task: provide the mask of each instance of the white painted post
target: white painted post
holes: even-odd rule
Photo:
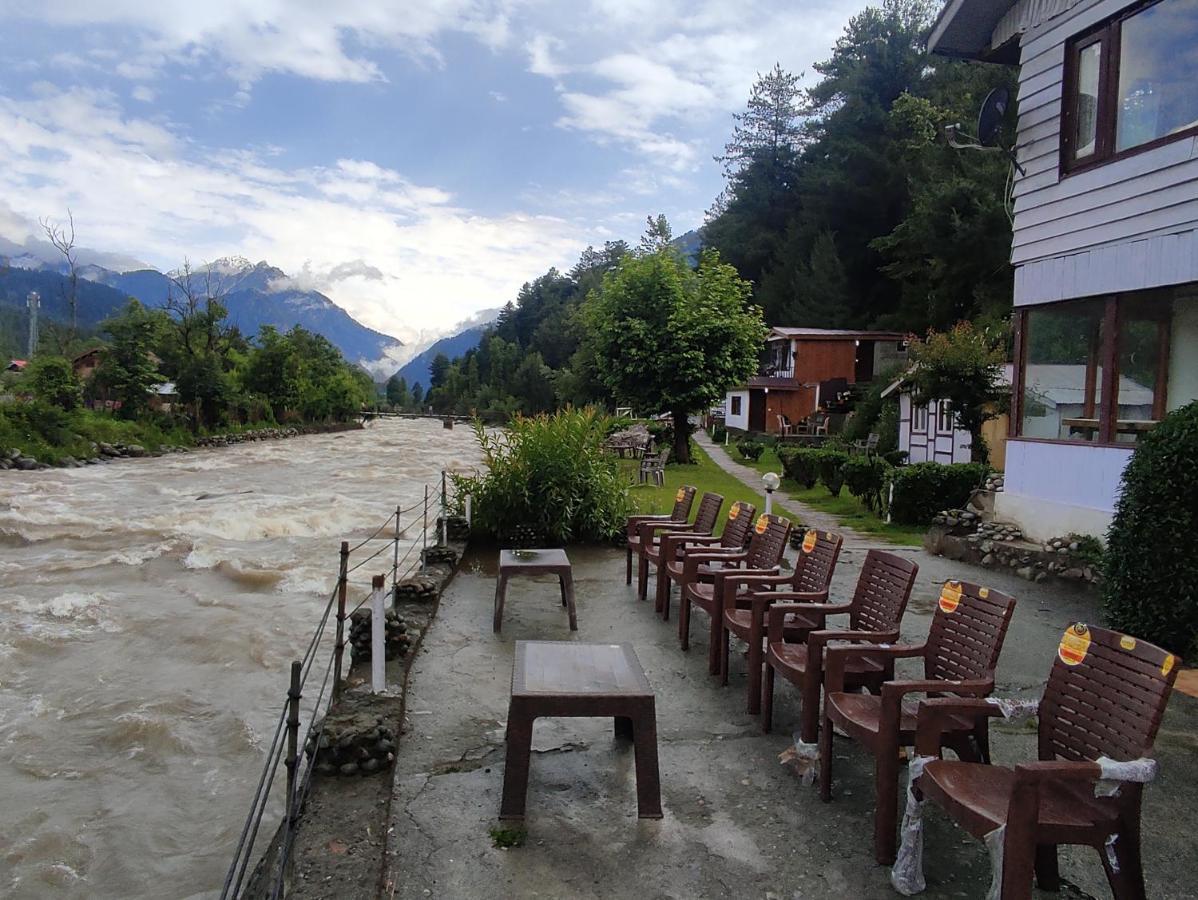
[[[468,528],[472,526],[472,495],[466,494],[464,500],[464,510]]]
[[[385,623],[384,588],[385,576],[379,575],[373,577],[371,598],[372,616],[371,649],[371,670],[372,692],[377,694],[385,691]]]
[[[765,507],[764,511],[766,515],[772,514],[772,500],[773,490],[766,489],[765,498]]]
[[[893,495],[894,491],[893,482],[890,482],[888,492],[888,497],[886,519],[886,523],[891,523],[891,512],[893,501]]]

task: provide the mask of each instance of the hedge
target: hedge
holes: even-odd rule
[[[761,442],[749,439],[742,439],[736,445],[738,451],[744,460],[754,461],[758,460],[766,447]]]
[[[928,525],[940,510],[964,506],[973,490],[982,484],[988,472],[988,466],[976,463],[944,464],[933,462],[922,462],[890,470],[885,491],[890,494],[889,511],[892,521],[902,524],[920,526]]]
[[[1171,413],[1139,442],[1123,475],[1122,489],[1108,534],[1104,569],[1103,606],[1108,623],[1116,629],[1157,644],[1192,661],[1198,653],[1198,556],[1195,552],[1195,536],[1198,532],[1198,400]]]
[[[833,497],[838,497],[844,481],[843,467],[849,456],[845,451],[825,449],[818,452],[817,463],[820,481],[825,485]]]
[[[808,489],[814,488],[819,478],[819,471],[818,466],[820,449],[791,447],[779,449],[778,455],[786,476]]]
[[[841,469],[844,481],[851,494],[864,503],[869,510],[875,511],[882,507],[882,494],[891,465],[884,460],[876,456],[855,455],[846,459]]]

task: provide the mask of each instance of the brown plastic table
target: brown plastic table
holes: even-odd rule
[[[517,641],[506,735],[506,756],[500,819],[524,818],[534,720],[539,717],[613,717],[617,737],[631,737],[634,744],[638,814],[640,818],[662,818],[655,717],[655,696],[631,645],[563,642]]]
[[[570,630],[577,631],[577,626],[574,589],[571,564],[564,550],[558,549],[535,549],[531,550],[501,550],[495,597],[493,631],[500,632],[502,625],[502,618],[508,580],[513,577],[546,574],[558,575],[562,606],[568,609]]]

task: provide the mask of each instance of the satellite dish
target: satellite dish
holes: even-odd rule
[[[1007,110],[1009,99],[1009,90],[1005,87],[997,87],[990,92],[983,103],[978,117],[977,128],[977,139],[980,144],[987,147],[996,146],[998,134]]]

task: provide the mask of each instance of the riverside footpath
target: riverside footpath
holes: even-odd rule
[[[393,776],[383,898],[695,898],[894,898],[887,869],[874,864],[872,852],[873,763],[856,744],[837,739],[834,800],[826,805],[779,760],[799,719],[795,692],[782,685],[778,691],[773,734],[762,734],[757,718],[745,713],[745,661],[735,648],[729,687],[706,675],[705,618],[697,616],[689,654],[678,649],[676,621],[662,622],[623,580],[623,550],[603,547],[570,547],[577,593],[579,631],[571,633],[552,579],[522,579],[510,589],[502,634],[490,631],[497,551],[468,551],[411,668],[404,726]],[[525,828],[509,850],[496,846],[495,836],[513,837],[497,819],[505,753],[503,741],[515,641],[631,642],[656,692],[663,820],[637,819],[632,748],[613,739],[610,720],[542,718],[535,727]],[[1198,786],[1189,773],[1198,745],[1198,702],[1175,692],[1156,743],[1161,773],[1146,792],[1143,822],[1148,894],[1155,898],[1193,898],[1194,819]],[[1032,584],[1003,572],[985,572],[986,582],[1019,598],[997,677],[996,697],[1038,698],[1064,628],[1073,621],[1098,621],[1098,611],[1085,593]],[[982,897],[990,883],[987,851],[933,810],[924,841],[928,898]],[[915,549],[898,548],[915,556],[921,568],[903,628],[904,640],[917,642],[926,636],[942,581],[952,577],[981,578],[982,574]],[[1060,848],[1063,892],[1042,897],[1108,897],[1100,860],[1087,848]],[[1034,731],[999,723],[991,732],[995,762],[1008,763],[1035,758]],[[855,535],[844,550],[833,585],[832,600],[847,601],[864,557],[865,539]],[[806,510],[791,510],[813,524],[820,521]],[[328,896],[348,896],[330,886]]]

